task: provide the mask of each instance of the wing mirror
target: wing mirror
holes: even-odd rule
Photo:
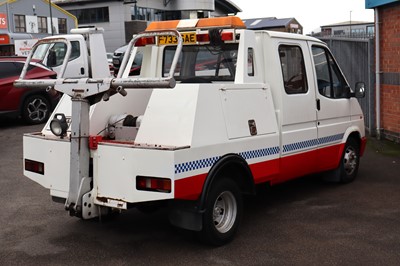
[[[357,82],[355,86],[355,88],[354,97],[359,98],[364,98],[365,96],[365,83],[363,82]]]

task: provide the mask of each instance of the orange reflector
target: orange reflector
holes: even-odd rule
[[[170,193],[171,191],[171,180],[166,178],[147,177],[141,176],[137,176],[136,181],[136,190],[153,191],[157,192]]]
[[[247,28],[243,22],[239,17],[233,16],[224,17],[208,18],[199,19],[195,27],[196,28],[217,28],[215,27],[222,28]],[[180,20],[171,20],[169,21],[155,21],[151,23],[146,29],[146,31],[151,31],[171,29],[177,29]]]
[[[24,160],[25,164],[25,170],[28,171],[36,173],[43,175],[44,175],[44,163],[27,159]]]

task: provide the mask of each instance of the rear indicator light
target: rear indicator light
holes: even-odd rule
[[[141,176],[137,176],[136,181],[136,189],[138,190],[151,191],[157,192],[170,193],[171,191],[171,180],[167,178],[149,177]]]
[[[221,35],[221,40],[224,41],[232,41],[234,40],[233,36],[233,32],[223,32]]]
[[[24,162],[25,166],[25,170],[28,171],[36,173],[43,175],[44,175],[44,163],[27,159],[26,158]]]
[[[138,39],[135,44],[136,47],[139,47],[148,45],[152,45],[156,43],[155,41],[155,37],[145,37]]]
[[[196,36],[197,42],[209,42],[210,40],[209,34],[197,34]]]

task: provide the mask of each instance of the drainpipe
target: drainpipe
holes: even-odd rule
[[[376,58],[375,62],[376,66],[376,101],[376,129],[377,139],[380,140],[381,138],[381,127],[380,122],[381,124],[380,117],[381,114],[380,109],[380,57],[380,43],[379,22],[379,13],[378,8],[375,8],[375,54]]]

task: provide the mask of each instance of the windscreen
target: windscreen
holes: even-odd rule
[[[236,44],[226,44],[221,46],[203,45],[200,46],[196,45],[183,46],[175,71],[174,76],[177,81],[192,83],[200,83],[218,81],[234,81],[237,57],[238,45]],[[168,76],[176,48],[176,46],[168,46],[164,48],[163,67],[163,75],[164,77]]]

